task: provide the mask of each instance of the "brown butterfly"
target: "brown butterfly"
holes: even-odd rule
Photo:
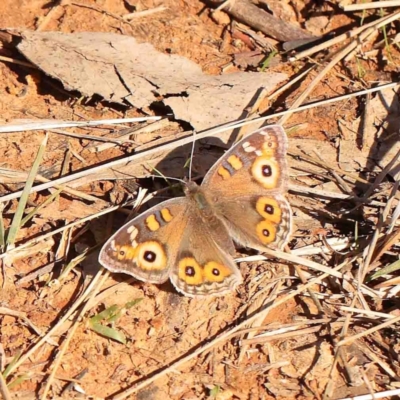
[[[127,273],[142,281],[160,284],[170,279],[177,290],[188,296],[221,295],[234,289],[243,279],[232,257],[235,253],[234,242],[262,251],[266,249],[281,249],[288,241],[291,229],[291,209],[285,197],[288,175],[286,158],[287,144],[286,134],[280,125],[270,125],[254,132],[240,141],[218,160],[208,172],[200,186],[193,182],[188,182],[185,187],[185,197],[176,198],[165,201],[136,217],[121,228],[109,239],[100,252],[99,261],[106,268],[113,272]]]

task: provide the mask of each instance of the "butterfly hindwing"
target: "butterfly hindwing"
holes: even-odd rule
[[[113,272],[122,272],[144,281],[160,284],[170,278],[177,290],[188,296],[220,295],[233,289],[242,279],[231,255],[234,251],[233,242],[224,224],[216,218],[209,225],[202,219],[195,203],[189,198],[177,198],[163,202],[140,215],[119,229],[108,241],[100,252],[99,261],[106,268]]]

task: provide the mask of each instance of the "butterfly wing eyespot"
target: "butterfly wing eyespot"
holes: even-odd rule
[[[262,244],[266,245],[271,243],[275,241],[276,237],[276,225],[271,222],[267,220],[266,220],[259,222],[256,227],[256,229],[257,235]]]
[[[226,266],[220,263],[218,263],[214,261],[211,261],[207,263],[206,264],[203,271],[205,280],[209,282],[217,282],[219,283],[223,281],[232,274],[232,271]]]
[[[143,269],[148,271],[159,270],[164,270],[167,265],[167,256],[165,251],[163,247],[159,242],[155,241],[147,241],[139,244],[135,251],[135,261],[138,266]]]
[[[178,277],[188,285],[195,285],[193,286],[199,285],[203,283],[203,271],[201,267],[193,257],[185,257],[179,261],[178,268]]]
[[[266,189],[273,189],[277,187],[280,180],[281,172],[280,166],[276,159],[271,157],[265,156],[261,156],[256,158],[251,168],[251,173],[252,177]]]
[[[262,151],[263,155],[268,157],[272,157],[276,154],[278,147],[278,143],[276,138],[274,137],[269,137],[262,145]]]
[[[117,258],[119,261],[128,260],[133,260],[135,257],[136,249],[137,248],[132,246],[126,245],[115,245],[115,249],[113,252],[113,256]]]
[[[256,210],[263,218],[276,224],[280,223],[282,219],[282,211],[277,200],[272,198],[262,196],[258,199],[256,203]]]

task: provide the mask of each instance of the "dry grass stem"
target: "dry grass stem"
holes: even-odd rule
[[[79,325],[79,321],[85,314],[89,307],[91,301],[103,285],[109,276],[109,272],[102,269],[99,271],[98,275],[101,275],[104,271],[104,274],[99,282],[95,285],[93,287],[92,291],[88,295],[87,299],[85,299],[86,302],[83,306],[77,317],[75,318],[74,322],[65,339],[54,363],[41,398],[44,400],[46,399],[50,389],[56,373],[60,365],[62,358],[66,351],[72,338],[76,331]]]
[[[156,13],[162,12],[168,9],[167,7],[163,6],[158,6],[160,7],[155,7],[155,8],[142,11],[138,11],[124,15],[122,18],[125,20],[129,21],[130,20],[144,17],[152,15]]]
[[[197,349],[188,351],[186,356],[180,357],[174,361],[167,363],[168,367],[166,367],[157,372],[150,374],[150,377],[145,379],[126,390],[122,393],[113,397],[113,400],[121,400],[126,398],[149,385],[156,380],[174,371],[188,361],[196,357],[202,353],[229,339],[231,335],[245,328],[249,324],[258,319],[260,313],[265,313],[265,308],[263,308],[242,322],[213,339]],[[300,287],[278,300],[268,307],[270,309],[275,308],[291,299],[316,284],[327,278],[330,274],[324,274],[313,279],[304,285],[300,285]],[[336,273],[346,266],[348,262],[345,262],[332,269]]]
[[[383,8],[396,7],[400,7],[400,1],[398,0],[381,0],[378,2],[374,2],[355,4],[347,5],[343,5],[339,4],[339,8],[340,6],[345,12],[354,11],[361,11],[370,9]]]
[[[73,314],[84,301],[86,301],[89,295],[96,286],[98,281],[102,274],[103,270],[100,270],[93,278],[83,293],[79,298],[55,325],[30,348],[27,352],[23,354],[20,358],[13,366],[10,370],[10,373],[20,366],[34,354],[44,343],[46,341],[51,338],[68,318]]]
[[[311,48],[301,52],[294,56],[289,58],[289,62],[294,62],[303,58],[308,57],[315,53],[330,47],[351,38],[355,37],[366,29],[375,26],[380,23],[385,21],[392,17],[395,14],[386,16],[357,28],[343,34],[337,36],[333,38]]]
[[[83,127],[107,125],[121,124],[151,121],[159,120],[165,117],[157,116],[151,116],[149,117],[139,117],[129,118],[109,119],[100,120],[82,121],[56,121],[52,120],[28,122],[20,124],[8,123],[10,124],[2,125],[0,127],[0,133],[7,133],[22,132],[34,130],[46,130],[62,128],[79,127]]]
[[[339,341],[337,344],[338,347],[352,342],[368,335],[385,328],[393,325],[400,321],[400,316],[397,316],[381,324],[352,336],[346,338]]]
[[[60,185],[106,169],[123,165],[129,162],[138,162],[160,152],[170,150],[193,142],[193,135],[187,137],[146,151],[142,153],[136,154],[117,160],[82,171],[60,178],[56,179],[51,182],[32,187],[31,193],[47,189],[56,185]],[[400,83],[392,83],[353,93],[349,95],[341,96],[313,104],[307,105],[272,115],[228,124],[229,125],[211,129],[196,135],[197,140],[210,136],[246,125],[265,121],[282,115],[291,114],[294,112],[299,112],[307,109],[342,100],[346,98],[354,97],[368,93],[379,91],[390,88],[397,87]],[[20,197],[22,191],[19,191],[0,197],[0,202],[8,201]],[[100,121],[92,121],[98,124]],[[121,122],[124,120],[117,120]]]
[[[391,319],[395,317],[394,315],[378,312],[367,310],[355,308],[353,307],[342,306],[339,308],[343,311],[346,311],[354,313],[362,314],[370,316],[372,318],[380,318]]]
[[[321,330],[321,326],[312,327],[303,329],[299,329],[293,332],[277,333],[273,334],[269,332],[250,339],[242,339],[240,343],[244,345],[259,344],[279,340],[295,337],[301,335],[313,334],[318,332]]]

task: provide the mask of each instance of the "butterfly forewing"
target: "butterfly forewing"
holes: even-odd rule
[[[210,170],[204,179],[202,187],[210,194],[217,214],[226,225],[235,241],[246,246],[261,250],[268,248],[282,248],[289,239],[291,227],[291,211],[288,203],[284,196],[287,187],[288,169],[286,160],[287,144],[286,134],[280,125],[271,125],[254,132],[240,141],[223,156]]]
[[[187,220],[187,199],[183,197],[166,201],[154,207],[135,218],[122,227],[109,239],[100,252],[99,261],[106,268],[113,272],[122,272],[144,281],[155,283],[162,283],[168,280],[170,269],[174,264],[175,256],[179,250],[179,238],[186,229]]]

